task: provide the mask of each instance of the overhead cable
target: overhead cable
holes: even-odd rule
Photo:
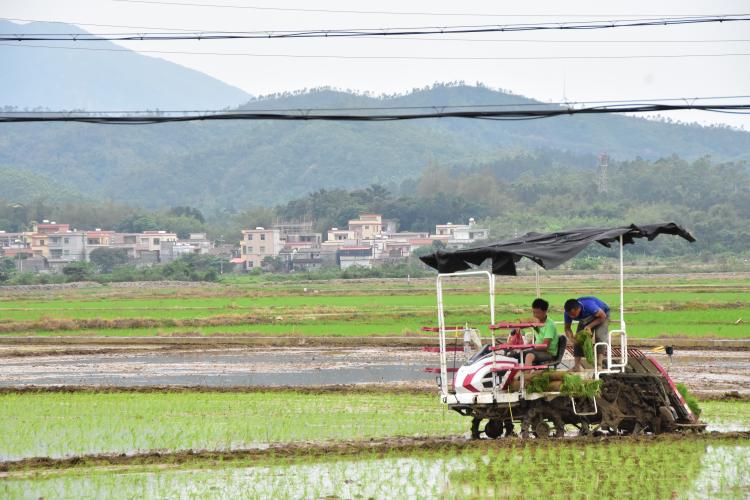
[[[514,110],[484,110],[444,111],[437,105],[434,112],[416,113],[375,114],[371,113],[317,113],[312,110],[302,110],[292,113],[274,113],[250,111],[188,114],[182,116],[168,115],[159,112],[149,116],[108,115],[100,116],[77,112],[40,114],[8,113],[0,113],[0,123],[67,122],[75,122],[95,124],[151,124],[177,122],[208,121],[331,121],[362,122],[384,122],[442,118],[455,118],[501,120],[529,120],[555,117],[560,116],[663,112],[683,110],[694,110],[750,114],[750,104],[646,104],[585,107],[558,107],[547,109],[532,109],[521,106]]]
[[[391,37],[374,36],[370,37],[360,37],[364,39],[432,41],[490,43],[498,42],[505,43],[591,43],[596,44],[605,43],[618,44],[647,43],[651,44],[658,43],[729,43],[750,42],[750,39],[668,39],[617,39],[613,40],[589,39],[551,39],[495,38],[491,39],[485,38],[455,38],[443,37],[437,38],[427,37],[423,38],[417,37]],[[70,25],[149,30],[174,31],[192,33],[199,33],[211,31],[217,32],[222,30],[209,29],[142,26],[110,24],[90,23],[75,21],[43,20],[37,19],[0,17],[0,20],[41,23],[62,24]]]
[[[0,41],[156,41],[194,40],[268,39],[277,38],[326,38],[387,36],[436,35],[477,33],[575,30],[593,30],[638,27],[684,25],[739,22],[750,21],[750,13],[744,15],[629,19],[602,21],[560,22],[552,23],[427,27],[375,29],[331,29],[244,31],[231,32],[210,31],[195,33],[154,32],[136,33],[76,33],[68,34],[46,33],[18,34],[0,34]]]

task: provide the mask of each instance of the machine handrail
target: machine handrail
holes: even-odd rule
[[[447,326],[442,329],[445,331],[463,331],[469,329],[475,329],[473,328],[468,328],[465,326]],[[434,327],[422,326],[420,331],[440,333],[440,327]]]
[[[522,328],[539,327],[544,326],[544,323],[524,321],[518,321],[516,322],[502,322],[494,324],[489,325],[489,330],[508,329]]]
[[[608,332],[608,340],[609,344],[607,360],[608,368],[611,369],[619,369],[621,372],[628,363],[627,332],[623,329],[617,329]],[[612,363],[612,335],[618,335],[620,339],[620,363]]]
[[[490,348],[491,351],[500,350],[516,350],[539,349],[546,349],[548,346],[545,344],[499,344],[495,346]]]

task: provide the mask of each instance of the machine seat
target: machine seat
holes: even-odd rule
[[[558,339],[558,352],[556,357],[552,361],[548,363],[548,368],[556,368],[562,360],[566,350],[567,344],[567,335],[561,335]]]

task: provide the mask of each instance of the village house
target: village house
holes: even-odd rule
[[[46,235],[47,240],[46,245],[48,249],[48,253],[47,258],[51,267],[55,268],[60,267],[72,262],[84,261],[88,261],[87,242],[87,235],[85,231],[66,231],[62,232],[50,233]]]
[[[281,237],[281,231],[278,229],[268,229],[261,227],[257,227],[254,229],[246,230],[242,230],[241,252],[240,257],[243,261],[246,270],[261,268],[263,260],[268,257],[277,257],[285,245]]]
[[[364,267],[371,268],[373,260],[373,248],[370,246],[349,246],[338,249],[337,254],[337,265],[343,270],[354,265]]]
[[[470,218],[468,224],[454,224],[450,222],[446,224],[440,224],[436,225],[435,239],[443,239],[450,244],[456,244],[471,243],[475,241],[483,240],[489,238],[489,230],[477,227],[473,218]]]
[[[382,216],[378,214],[361,214],[358,219],[348,221],[348,230],[353,233],[353,239],[371,239],[382,234],[383,232],[383,225]]]
[[[24,233],[20,232],[7,232],[3,230],[0,230],[0,249],[5,248],[25,248],[24,239]]]
[[[171,240],[162,241],[159,254],[160,262],[168,262],[177,259],[186,255],[199,255],[208,254],[212,248],[212,244],[207,238],[205,233],[190,233],[188,239],[175,241]]]

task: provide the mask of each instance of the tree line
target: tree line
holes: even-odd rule
[[[606,192],[600,192],[596,169],[575,164],[575,156],[558,163],[551,156],[537,155],[537,161],[517,157],[462,165],[448,165],[432,162],[418,176],[396,184],[376,184],[356,189],[318,189],[305,196],[274,206],[258,206],[244,211],[222,210],[206,214],[194,207],[181,206],[152,211],[117,204],[86,201],[54,203],[41,199],[20,203],[0,200],[0,228],[9,231],[30,230],[32,221],[47,219],[70,223],[72,228],[83,229],[103,228],[129,232],[160,229],[175,232],[184,239],[190,232],[206,232],[219,243],[239,243],[241,229],[259,226],[267,227],[279,221],[312,221],[316,231],[323,232],[332,227],[345,227],[347,222],[364,212],[374,212],[398,221],[401,230],[434,232],[435,223],[465,223],[473,216],[479,225],[489,228],[492,239],[505,239],[533,231],[552,231],[578,227],[598,227],[637,223],[674,221],[689,228],[699,241],[689,246],[666,238],[642,247],[645,254],[663,256],[720,253],[746,254],[750,233],[750,175],[745,163],[717,162],[707,157],[692,161],[673,156],[654,161],[639,159],[609,163]]]

